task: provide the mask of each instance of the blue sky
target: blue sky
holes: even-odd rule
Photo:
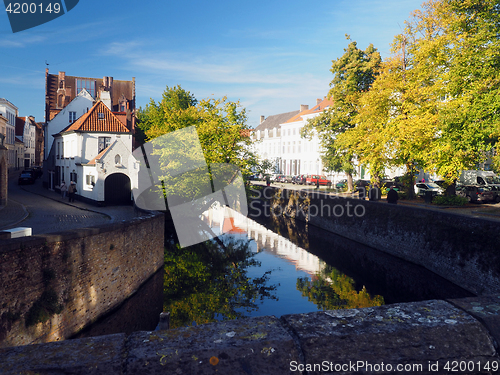
[[[390,55],[390,44],[409,18],[412,11],[420,8],[422,0],[331,0],[318,3],[292,0],[282,1],[154,1],[109,1],[81,0],[75,8],[63,16],[40,26],[13,34],[5,12],[0,13],[0,97],[6,98],[18,107],[20,116],[34,115],[37,121],[44,120],[44,74],[47,62],[52,75],[64,70],[69,75],[98,78],[111,76],[118,80],[130,80],[135,76],[137,106],[145,106],[151,98],[158,101],[166,87],[180,85],[200,99],[227,96],[230,101],[238,101],[248,110],[248,123],[253,127],[258,126],[260,115],[267,116],[299,109],[300,104],[314,105],[316,99],[327,95],[332,77],[330,70],[333,60],[341,56],[348,43],[344,35],[349,34],[362,50],[372,42],[384,58]]]

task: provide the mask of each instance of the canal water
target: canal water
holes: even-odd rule
[[[181,257],[185,255],[189,260],[166,257],[165,271],[160,271],[154,276],[118,309],[79,334],[78,337],[142,330],[153,330],[157,326],[159,313],[163,310],[171,310],[173,326],[198,324],[230,318],[273,315],[278,317],[285,314],[304,313],[321,310],[364,307],[423,300],[466,297],[472,294],[422,267],[299,221],[274,216],[251,220],[234,212],[226,213],[220,220],[211,216],[205,219],[215,234],[226,233],[219,237],[224,244],[238,243],[246,244],[247,258],[237,260],[245,266],[237,267],[234,260],[229,260],[229,267],[220,269],[226,274],[218,277],[198,265],[190,248],[177,250]],[[213,259],[224,259],[224,251],[216,253],[218,258],[214,258],[213,249],[207,249]],[[237,280],[250,280],[243,285],[233,285]],[[177,287],[179,291],[169,294],[165,292]],[[211,281],[215,283],[212,287],[208,286]],[[180,281],[185,276],[187,281]]]

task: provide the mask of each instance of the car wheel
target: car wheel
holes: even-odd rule
[[[498,195],[495,197],[495,201],[496,203],[500,203],[500,195]]]

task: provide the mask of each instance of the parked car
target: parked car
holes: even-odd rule
[[[306,180],[308,176],[306,175],[297,175],[299,176],[295,176],[292,180],[292,183],[301,185],[306,184]]]
[[[317,185],[317,184],[319,180],[319,185],[321,185],[329,187],[331,186],[331,181],[330,181],[325,177],[327,176],[319,175],[312,175],[307,177],[306,182],[307,185]]]
[[[431,192],[433,196],[436,195],[441,195],[445,192],[444,191],[440,186],[434,183],[430,182],[426,183],[416,183],[415,188],[415,194],[419,196],[423,196],[427,192]]]
[[[389,188],[394,187],[394,190],[398,191],[403,190],[402,188],[402,184],[394,181],[392,180],[383,180],[381,184],[382,186],[382,188],[391,189]]]
[[[488,187],[475,185],[457,185],[456,190],[456,194],[460,196],[465,197],[470,202],[486,202],[495,200],[495,192]]]
[[[33,174],[32,171],[22,171],[18,179],[18,183],[19,185],[28,184],[34,184],[35,182],[34,172]]]
[[[359,179],[361,180],[356,180],[354,183],[354,189],[362,187],[367,188],[370,186],[370,181],[366,180],[365,180]]]
[[[336,183],[335,187],[338,189],[345,189],[343,188],[347,187],[347,179],[344,179],[342,180],[337,183]]]
[[[283,181],[281,182],[288,183],[292,183],[293,177],[294,176],[288,175],[287,175],[283,177]]]

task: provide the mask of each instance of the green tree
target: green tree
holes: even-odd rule
[[[187,201],[199,198],[212,192],[212,182],[213,169],[222,164],[231,164],[237,167],[242,172],[243,176],[250,174],[253,168],[257,163],[257,158],[251,151],[250,127],[246,124],[247,119],[246,110],[240,106],[239,102],[228,101],[226,97],[219,99],[205,99],[198,101],[194,95],[178,86],[171,88],[167,87],[160,102],[151,101],[140,113],[140,127],[144,132],[147,141],[151,141],[153,145],[153,150],[151,158],[157,157],[155,163],[160,165],[162,175],[157,177],[159,181],[163,181],[165,185],[156,187],[169,197],[178,196],[180,201]],[[172,132],[184,129],[194,125],[197,133],[194,138],[190,135],[180,135],[174,139],[165,139],[159,136]],[[197,167],[179,175],[175,173],[184,166],[188,169],[191,165]],[[227,179],[228,184],[237,176],[237,170],[233,169]],[[197,149],[198,141],[202,149],[202,154],[192,151]],[[206,202],[207,208],[212,202]]]
[[[359,109],[359,100],[363,92],[368,91],[378,72],[381,61],[380,55],[371,43],[364,51],[358,48],[356,41],[351,41],[342,56],[333,62],[331,70],[334,76],[330,84],[331,88],[327,96],[334,103],[320,115],[310,120],[302,130],[301,136],[311,137],[314,131],[318,133],[324,152],[322,158],[326,169],[330,171],[345,172],[348,180],[348,189],[352,191],[352,175],[355,169],[354,164],[355,154],[352,148],[336,140],[339,135],[356,126],[355,117]],[[345,35],[349,41],[350,36]]]
[[[371,297],[364,286],[358,292],[355,287],[355,283],[353,279],[333,268],[323,274],[317,274],[315,278],[311,280],[307,277],[297,279],[297,289],[310,301],[316,304],[321,310],[328,310],[347,309],[368,307],[384,305],[384,300],[382,296],[378,295]]]
[[[265,272],[262,277],[252,278],[247,276],[248,267],[260,266],[260,262],[254,259],[254,254],[248,246],[248,242],[242,242],[234,241],[226,242],[224,248],[210,241],[183,249],[176,247],[166,248],[165,259],[164,298],[164,310],[171,313],[171,328],[195,324],[202,324],[219,320],[227,320],[241,318],[247,313],[258,309],[259,302],[267,298],[278,300],[274,293],[276,286],[268,284],[270,271]]]

